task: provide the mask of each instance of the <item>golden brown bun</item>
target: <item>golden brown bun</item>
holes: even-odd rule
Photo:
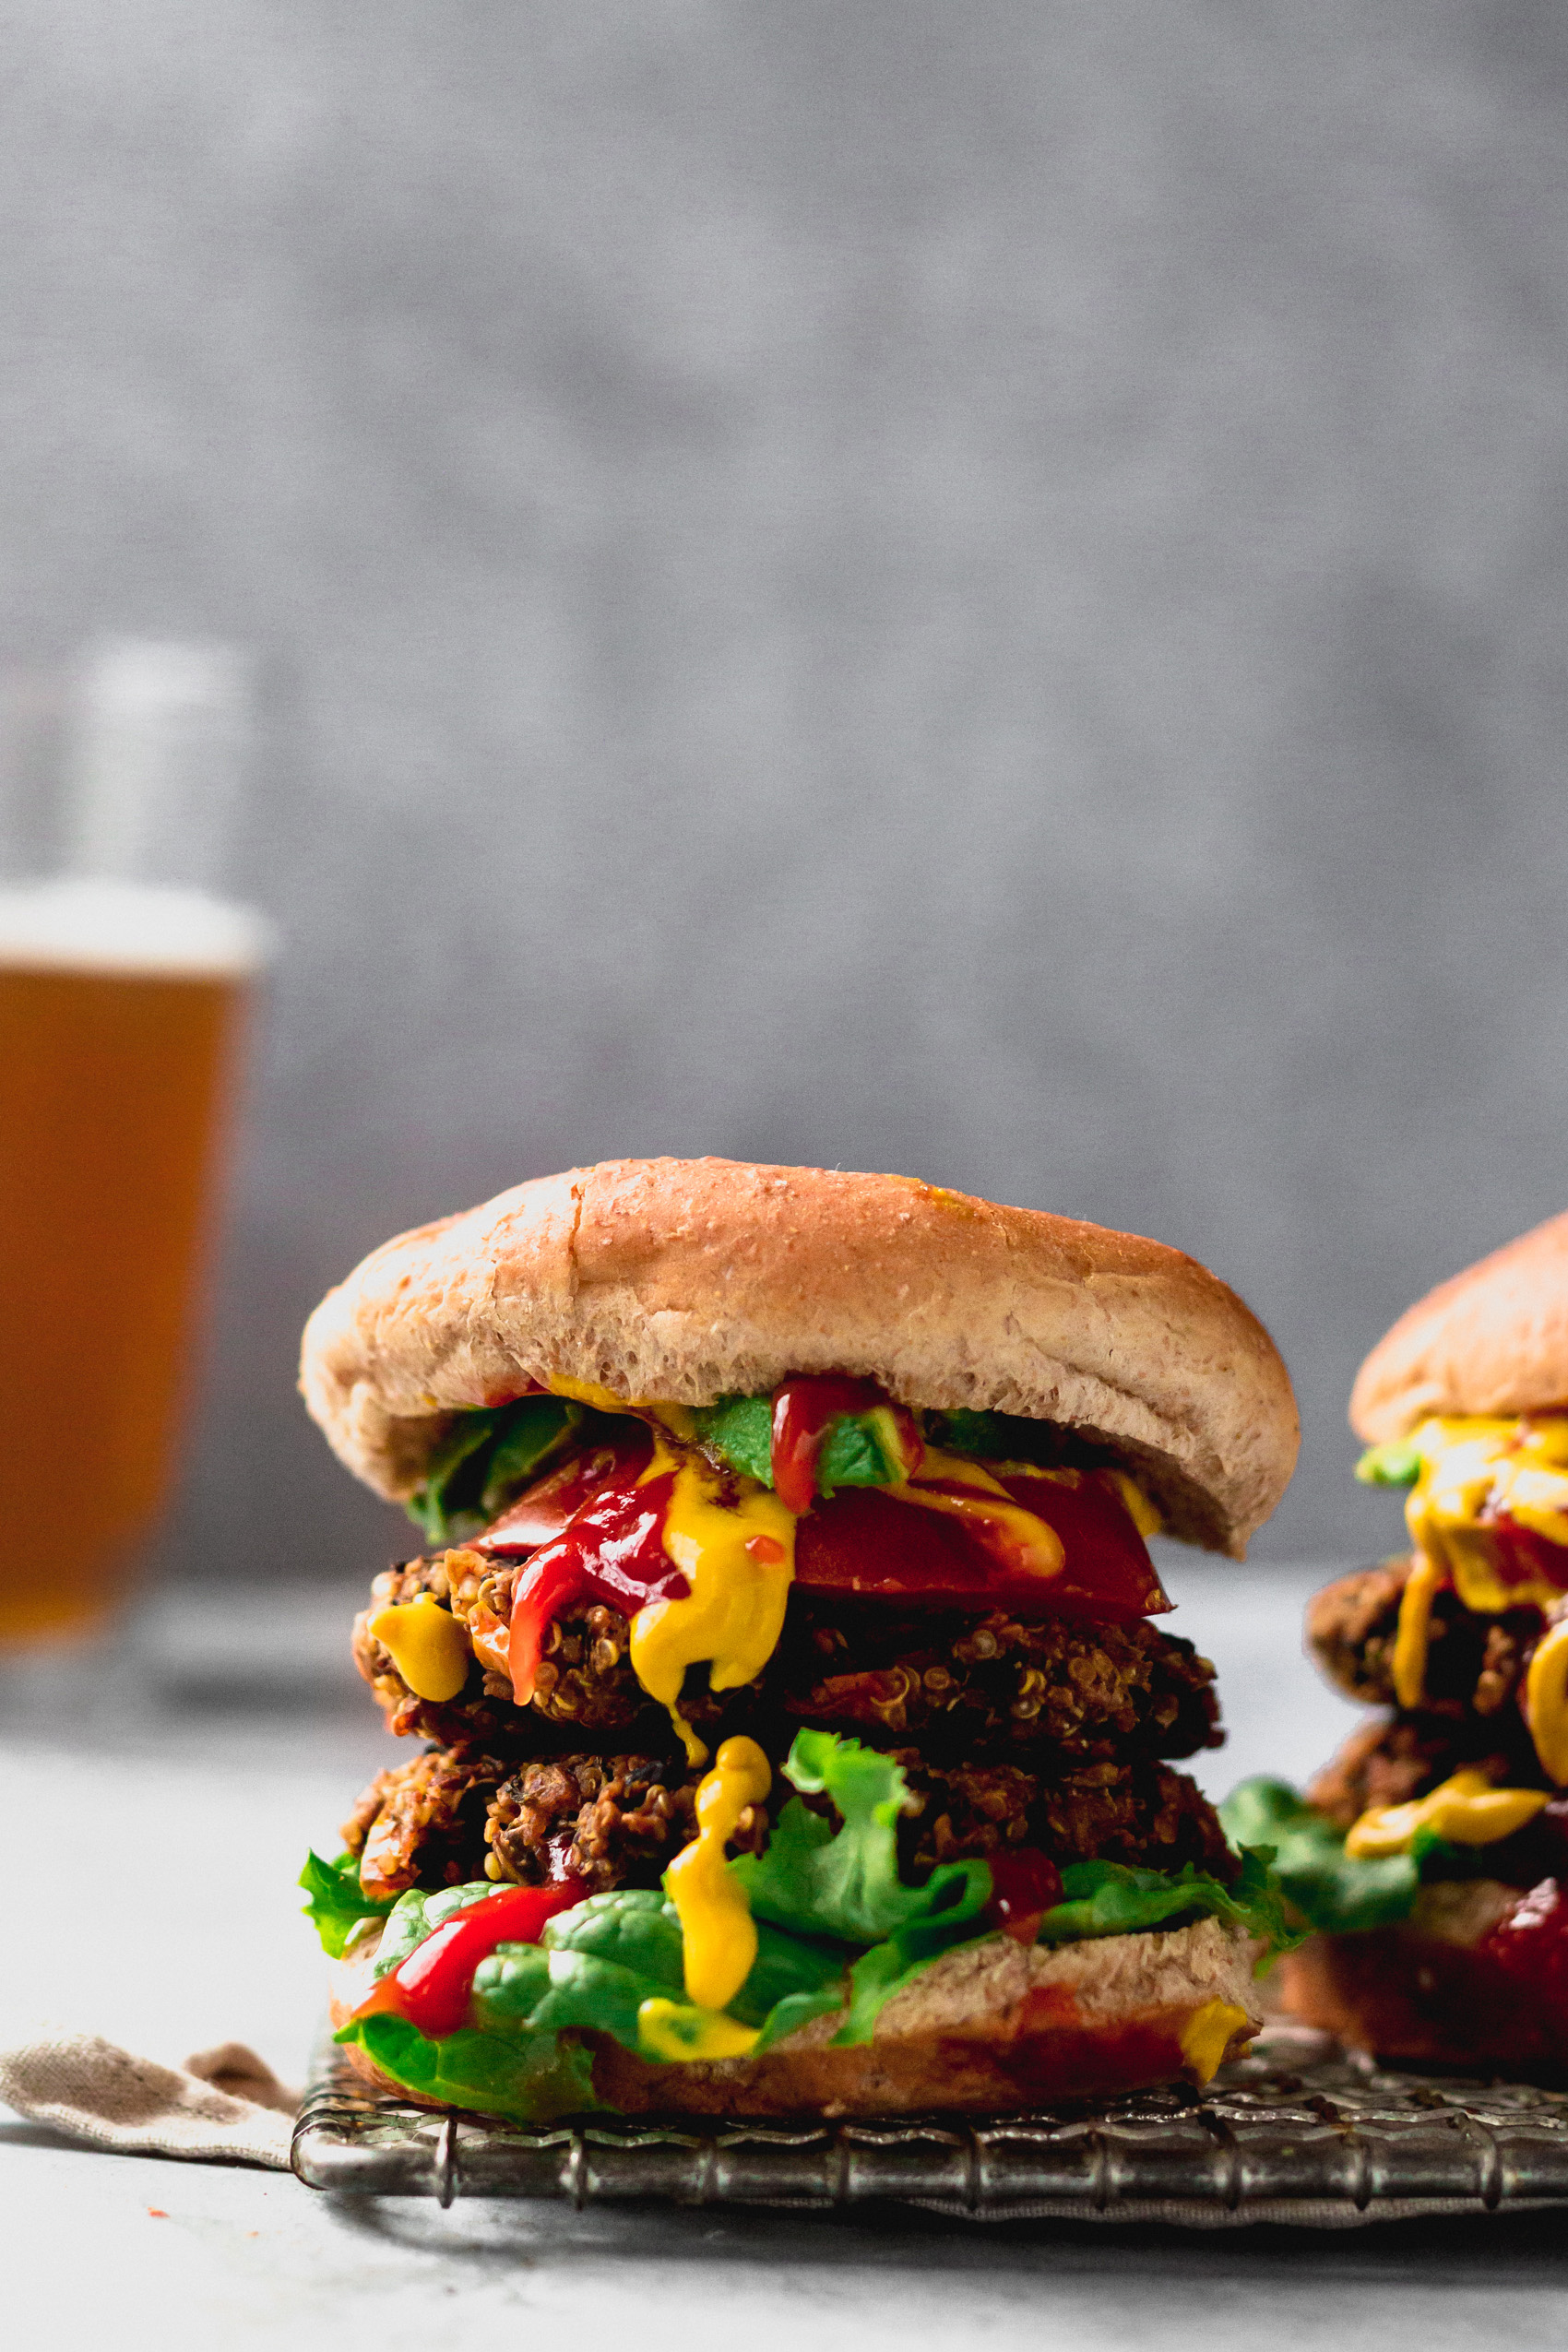
[[[1280,1964],[1279,1991],[1288,2013],[1385,2061],[1415,2065],[1434,2063],[1544,2078],[1568,2075],[1568,2017],[1545,1998],[1534,1999],[1479,1946],[1482,1939],[1520,1900],[1519,1891],[1490,1880],[1432,1884],[1423,1889],[1411,1921],[1393,1928],[1341,1936],[1315,1936]]]
[[[1253,1941],[1208,1918],[1179,1930],[1116,1937],[1050,1950],[996,1937],[941,1956],[884,2008],[870,2043],[842,2049],[827,2048],[843,2017],[818,2018],[757,2059],[659,2064],[640,2060],[606,2037],[590,2035],[597,2097],[617,2111],[743,2117],[882,2115],[934,2109],[998,2110],[1186,2080],[1206,2081],[1209,2072],[1183,2049],[1183,2038],[1209,2005],[1221,2002],[1243,2013],[1222,2054],[1235,2055],[1261,2024],[1250,1969],[1260,1947]],[[331,2017],[339,2026],[368,1986],[372,1947],[337,1968]],[[413,2096],[385,2077],[362,2051],[350,2047],[350,2060],[367,2082],[401,2098]]]
[[[1568,1213],[1546,1222],[1438,1287],[1406,1313],[1363,1362],[1354,1385],[1348,1412],[1352,1429],[1368,1444],[1400,1438],[1428,1416],[1511,1416],[1568,1405]]]
[[[1117,1447],[1153,1493],[1173,1533],[1237,1557],[1278,1502],[1294,1467],[1300,1434],[1289,1376],[1265,1331],[1232,1291],[1194,1261],[1159,1244],[1055,1216],[994,1206],[900,1177],[758,1166],[711,1159],[615,1162],[528,1182],[471,1211],[397,1238],[374,1253],[315,1311],[304,1335],[300,1382],[309,1408],[344,1464],[389,1500],[410,1494],[454,1411],[502,1402],[552,1374],[600,1384],[624,1396],[700,1405],[730,1394],[766,1394],[789,1373],[839,1371],[877,1379],[911,1407],[989,1408],[1060,1422]]]

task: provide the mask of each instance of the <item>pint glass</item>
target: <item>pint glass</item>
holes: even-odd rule
[[[187,894],[116,885],[72,885],[0,893],[0,1645],[89,1628],[112,1611],[169,1487],[196,1326],[250,983],[264,949],[258,923],[244,910]]]

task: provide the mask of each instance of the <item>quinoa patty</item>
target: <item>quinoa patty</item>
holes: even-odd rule
[[[343,1827],[345,1843],[361,1859],[362,1884],[374,1895],[488,1878],[527,1883],[576,1874],[596,1893],[621,1885],[653,1886],[693,1832],[698,1773],[678,1759],[655,1754],[564,1755],[510,1763],[479,1750],[434,1750],[378,1776]],[[937,1863],[1028,1844],[1061,1863],[1097,1858],[1173,1871],[1189,1861],[1228,1881],[1237,1868],[1213,1810],[1191,1780],[1157,1762],[1084,1764],[1049,1776],[1011,1764],[932,1766],[913,1750],[895,1748],[909,1780],[911,1804],[899,1828],[902,1860],[918,1874]],[[758,1805],[743,1818],[735,1844],[754,1849],[766,1841],[769,1810]],[[772,1806],[789,1800],[789,1784],[776,1779]]]
[[[1212,1666],[1186,1642],[1144,1621],[1105,1626],[1056,1618],[1025,1621],[1006,1611],[911,1610],[886,1604],[793,1587],[782,1638],[761,1677],[741,1690],[714,1696],[695,1673],[682,1704],[704,1739],[809,1723],[885,1743],[912,1736],[932,1758],[993,1758],[1042,1749],[1085,1763],[1185,1756],[1222,1743]],[[444,1705],[415,1697],[368,1628],[369,1610],[355,1623],[354,1656],[396,1731],[449,1746],[474,1743],[548,1748],[611,1747],[664,1746],[660,1716],[636,1681],[628,1657],[628,1621],[617,1610],[598,1604],[563,1617],[549,1627],[533,1703],[517,1708],[506,1677],[472,1661],[464,1693]],[[375,1579],[374,1609],[433,1593],[464,1622],[481,1607],[505,1619],[513,1567],[460,1550],[409,1562]]]
[[[1550,1788],[1522,1724],[1508,1737],[1508,1728],[1472,1718],[1462,1721],[1430,1713],[1403,1713],[1391,1717],[1377,1717],[1357,1728],[1308,1787],[1307,1800],[1347,1831],[1365,1810],[1404,1803],[1423,1795],[1461,1769],[1480,1770],[1496,1787]]]
[[[1468,1713],[1483,1719],[1518,1719],[1518,1693],[1545,1620],[1534,1604],[1486,1616],[1468,1610],[1453,1589],[1443,1588],[1432,1598],[1421,1710],[1453,1718]],[[1318,1593],[1309,1605],[1306,1625],[1309,1651],[1328,1681],[1354,1700],[1389,1706],[1395,1702],[1392,1661],[1400,1604],[1412,1562],[1405,1557],[1341,1578]]]

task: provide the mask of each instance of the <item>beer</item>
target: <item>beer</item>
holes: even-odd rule
[[[0,1643],[88,1628],[111,1611],[170,1488],[251,980],[260,951],[254,918],[183,894],[64,885],[53,890],[0,893]]]

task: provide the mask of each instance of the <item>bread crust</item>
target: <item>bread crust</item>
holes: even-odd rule
[[[410,1495],[456,1411],[499,1403],[552,1374],[599,1384],[621,1396],[700,1405],[731,1393],[766,1393],[789,1373],[838,1371],[876,1379],[915,1408],[993,1409],[1060,1422],[1118,1449],[1153,1493],[1172,1533],[1237,1558],[1278,1502],[1294,1467],[1300,1433],[1289,1375],[1266,1332],[1232,1291],[1194,1260],[1156,1242],[1056,1216],[994,1205],[900,1177],[706,1160],[615,1161],[537,1180],[385,1244],[320,1303],[304,1331],[300,1383],[308,1407],[343,1464],[389,1500]]]
[[[1397,1927],[1337,1936],[1314,1936],[1280,1963],[1279,1992],[1288,2013],[1387,2061],[1492,2071],[1546,2082],[1568,2080],[1568,2015],[1548,1998],[1534,1999],[1482,1946],[1482,1938],[1522,1901],[1519,1890],[1491,1880],[1425,1888],[1415,1918]]]
[[[999,1935],[939,1957],[882,2011],[870,2043],[846,2049],[830,2048],[843,2013],[814,2021],[759,2058],[684,2063],[646,2062],[606,2037],[590,2034],[595,2095],[617,2112],[743,2118],[878,2116],[923,2111],[1004,2111],[1071,2097],[1099,2097],[1178,2080],[1206,2081],[1209,2073],[1191,2055],[1194,2023],[1216,2002],[1244,2013],[1222,2054],[1235,2056],[1261,2025],[1251,1970],[1260,1948],[1255,1941],[1208,1918],[1182,1929],[1055,1947],[1028,1947]],[[367,1985],[373,1946],[337,1970],[332,2006],[333,2025],[341,2025]],[[414,2096],[383,2075],[362,2050],[348,2046],[349,2061],[374,2087],[406,2100]]]
[[[1354,1383],[1348,1412],[1352,1429],[1368,1444],[1400,1438],[1429,1416],[1516,1416],[1568,1405],[1568,1217],[1567,1213],[1547,1221],[1439,1286],[1405,1313],[1366,1359]]]

